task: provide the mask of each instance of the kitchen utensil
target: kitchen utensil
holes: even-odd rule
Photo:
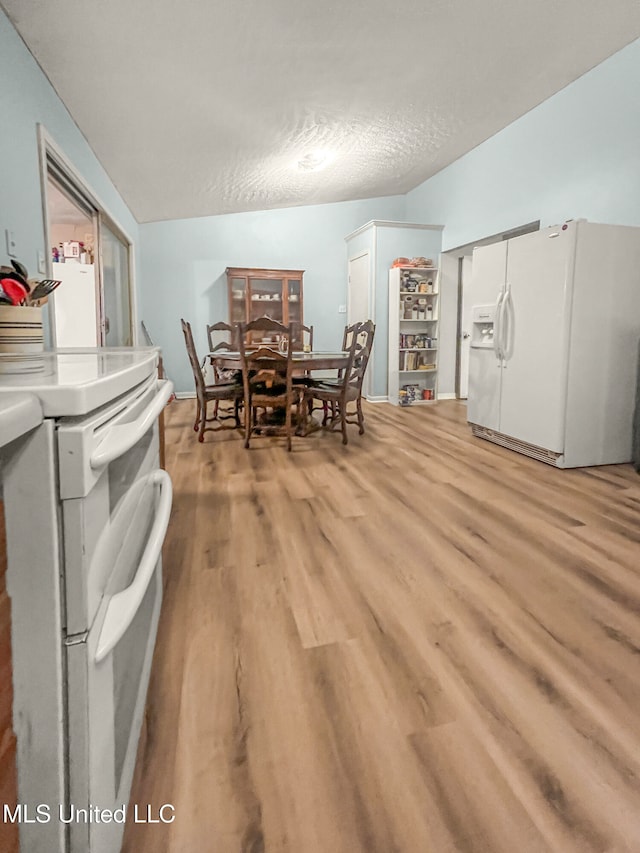
[[[29,301],[34,302],[44,298],[49,295],[61,284],[61,280],[54,280],[44,279],[39,282],[29,296]]]
[[[24,287],[27,292],[29,292],[31,288],[26,278],[12,269],[4,266],[0,269],[0,279],[9,279]]]
[[[4,295],[9,299],[12,305],[19,305],[25,300],[28,291],[28,287],[20,281],[16,281],[14,277],[7,277],[0,278],[0,286]]]
[[[28,279],[28,272],[26,267],[20,262],[16,260],[12,259],[11,263],[15,271],[24,279]]]

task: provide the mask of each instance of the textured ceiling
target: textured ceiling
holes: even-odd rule
[[[411,0],[219,0],[0,0],[137,219],[141,222],[354,199],[407,192],[640,35],[639,0]],[[290,164],[318,147],[332,149],[336,158],[320,172],[299,171]]]

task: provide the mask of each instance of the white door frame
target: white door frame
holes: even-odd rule
[[[458,330],[459,358],[457,365],[456,388],[456,396],[463,400],[468,398],[468,378],[470,350],[471,316],[471,291],[472,257],[467,255],[459,259],[460,270],[459,289],[459,326]]]
[[[364,257],[368,257],[368,278],[366,292],[367,311],[365,319],[372,319],[375,323],[372,308],[376,301],[372,299],[371,287],[372,289],[372,274],[371,253],[369,249],[365,249],[360,251],[356,254],[348,258],[347,283],[347,325],[351,325],[355,321],[351,314],[351,264],[359,260]],[[373,353],[371,353],[369,361],[369,368],[366,372],[364,381],[363,396],[368,399],[371,395],[371,385]]]
[[[96,278],[100,300],[102,304],[101,258],[97,257],[100,250],[99,237],[99,217],[105,217],[108,226],[128,245],[129,289],[132,342],[134,346],[138,343],[138,318],[135,279],[135,261],[134,257],[135,247],[134,241],[75,168],[41,123],[37,123],[37,133],[45,248],[44,251],[47,274],[52,279],[53,274],[50,250],[50,241],[47,185],[49,178],[47,156],[54,160],[82,192],[95,208],[94,232],[96,241]],[[100,307],[101,315],[100,319],[101,331],[103,330],[104,320],[101,304]],[[51,318],[49,326],[54,336],[54,324]]]

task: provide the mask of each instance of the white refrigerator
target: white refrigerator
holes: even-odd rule
[[[598,224],[577,220],[474,250],[471,287],[473,302],[467,418],[475,435],[561,468],[629,462],[632,457],[632,430],[640,320],[640,228]]]

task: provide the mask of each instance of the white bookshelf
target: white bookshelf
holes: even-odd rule
[[[415,399],[410,405],[429,405],[437,400],[439,305],[439,271],[436,266],[428,267],[397,267],[389,270],[389,330],[388,361],[388,400],[398,406],[404,385],[416,386]],[[425,391],[430,395],[430,399],[424,399]]]

